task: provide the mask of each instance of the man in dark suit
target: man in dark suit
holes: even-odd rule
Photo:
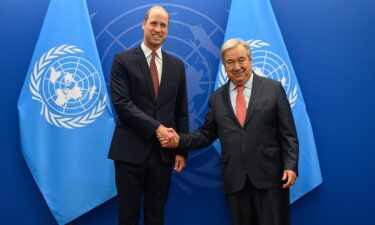
[[[249,46],[245,41],[238,39],[231,39],[223,44],[221,58],[230,81],[214,92],[210,98],[208,111],[203,125],[193,133],[187,134],[180,133],[180,139],[176,135],[174,143],[162,137],[158,137],[164,147],[175,147],[178,143],[180,149],[194,149],[203,147],[212,143],[216,138],[220,139],[222,150],[221,163],[222,167],[224,190],[232,218],[232,225],[290,225],[289,198],[289,187],[294,184],[298,168],[298,140],[290,105],[280,82],[256,75],[252,70],[252,60]]]
[[[115,177],[118,195],[118,210],[119,225],[134,225],[138,224],[140,213],[141,199],[144,195],[144,219],[145,225],[162,225],[165,201],[169,190],[173,163],[175,171],[180,172],[185,166],[184,158],[187,152],[181,151],[172,152],[162,149],[156,137],[156,133],[160,136],[168,138],[171,134],[167,132],[167,127],[171,127],[180,132],[188,132],[188,114],[185,70],[183,62],[175,57],[161,50],[161,46],[167,36],[169,17],[165,9],[157,5],[149,9],[144,18],[142,25],[144,32],[144,38],[141,46],[116,55],[113,61],[110,80],[112,101],[117,115],[116,127],[109,153],[109,158],[114,160],[115,168]]]

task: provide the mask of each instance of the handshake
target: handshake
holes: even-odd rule
[[[168,128],[162,125],[161,125],[157,128],[156,133],[156,135],[162,147],[168,149],[177,148],[178,144],[179,144],[180,138],[179,136],[173,128]]]

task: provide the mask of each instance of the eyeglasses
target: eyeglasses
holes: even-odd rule
[[[235,67],[235,66],[237,62],[239,66],[242,66],[252,60],[250,60],[244,57],[242,57],[237,60],[238,61],[233,60],[229,60],[225,61],[225,66],[229,69]]]

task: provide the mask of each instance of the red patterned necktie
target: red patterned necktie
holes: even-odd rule
[[[158,96],[159,86],[159,82],[157,69],[155,61],[155,58],[157,54],[155,51],[152,51],[152,56],[150,62],[150,70],[153,82],[153,84],[156,98]]]
[[[245,98],[243,94],[244,86],[237,86],[236,106],[236,114],[237,118],[241,125],[241,126],[245,126],[244,125],[246,114],[246,103]]]

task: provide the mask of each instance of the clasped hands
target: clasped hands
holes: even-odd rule
[[[162,125],[161,125],[157,128],[156,133],[156,135],[160,143],[163,148],[169,148],[167,149],[175,148],[178,146],[180,137],[179,136],[173,128],[168,128]]]

